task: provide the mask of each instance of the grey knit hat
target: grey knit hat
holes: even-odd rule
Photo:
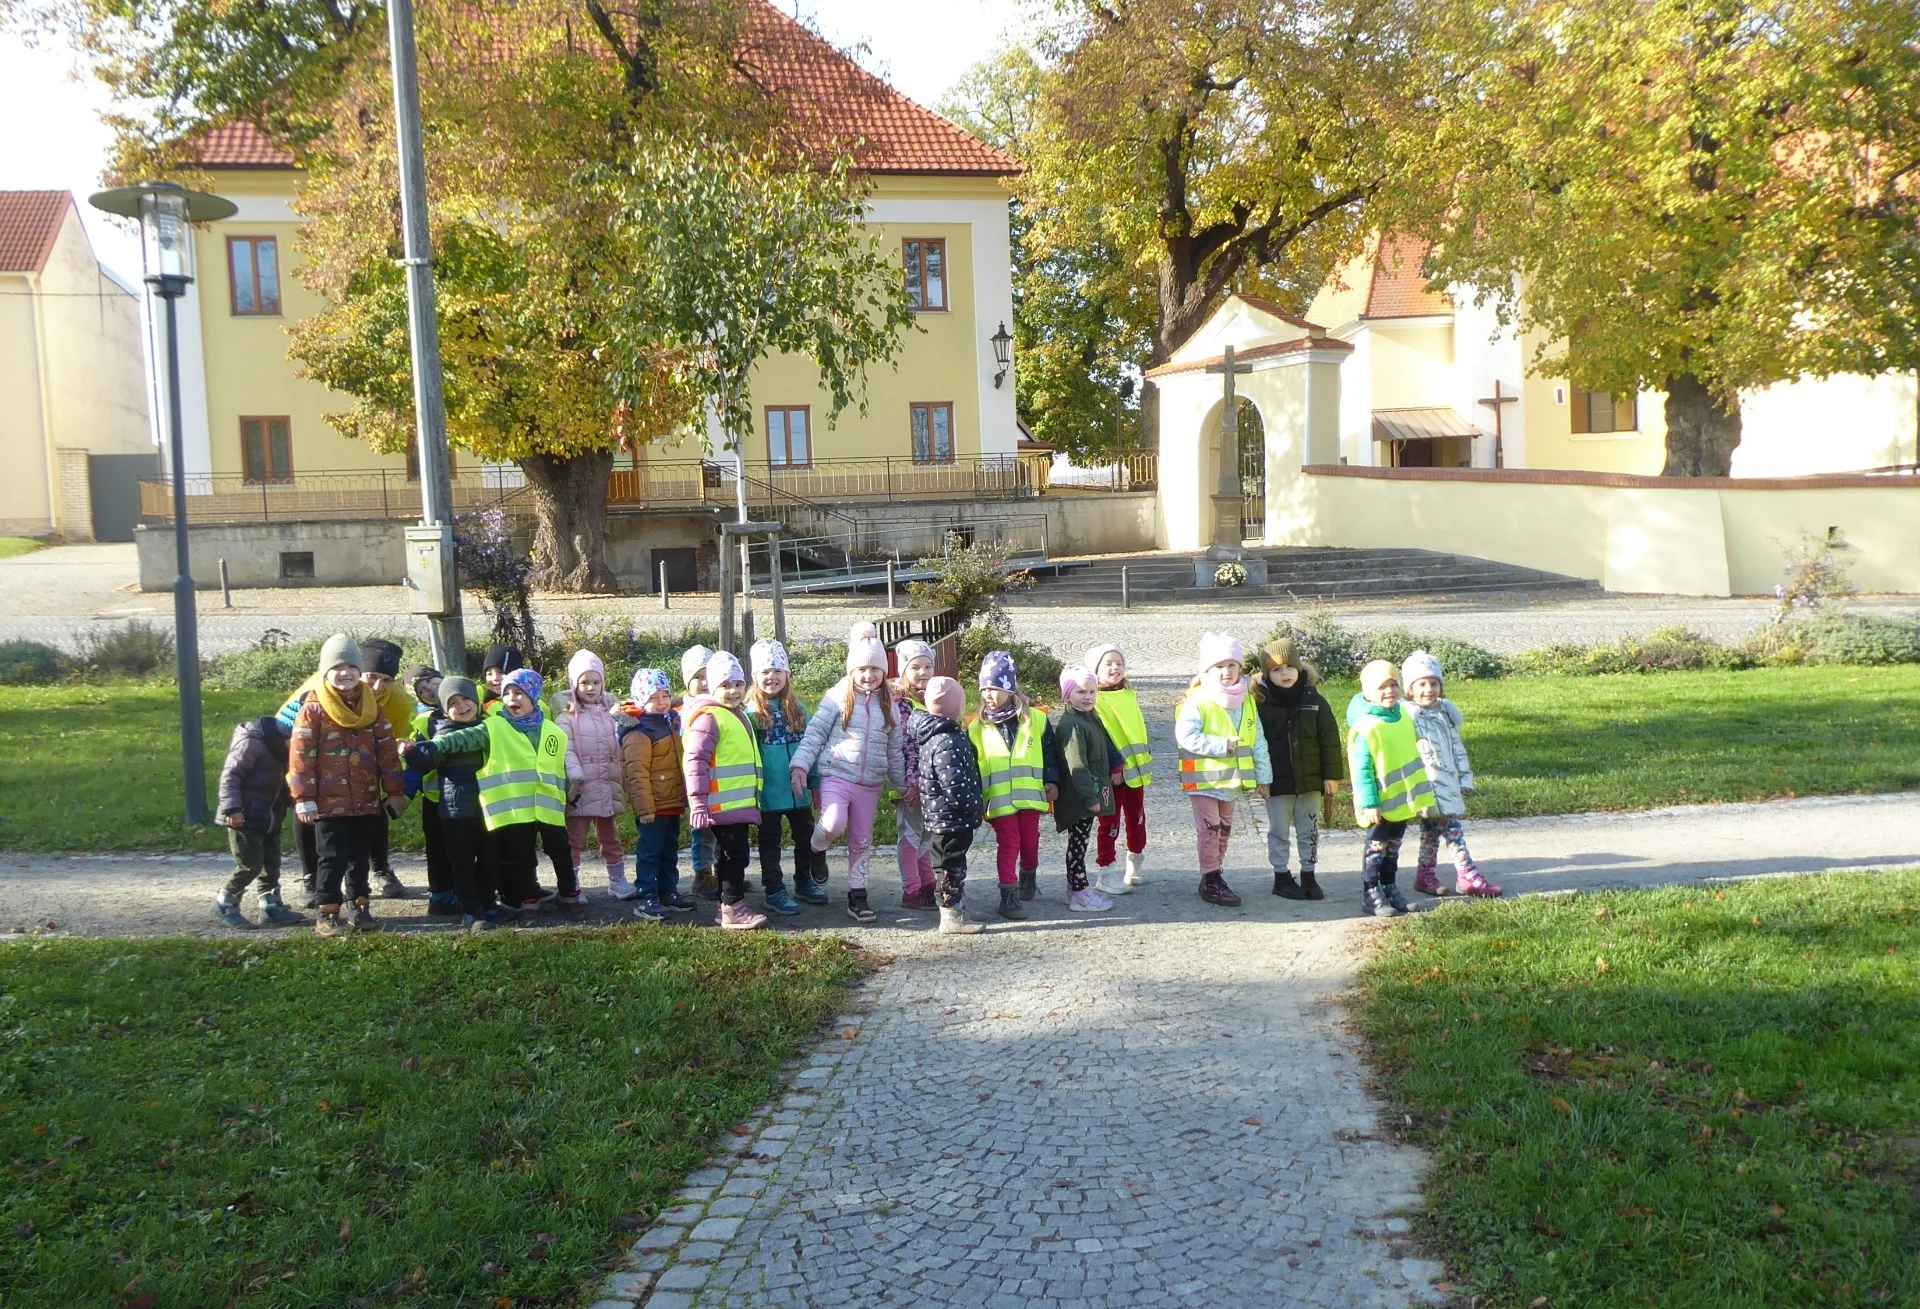
[[[359,647],[351,637],[337,633],[325,640],[320,653],[318,671],[323,676],[335,667],[345,663],[360,671],[362,667],[362,659]]]
[[[442,680],[439,691],[439,701],[443,710],[454,697],[464,697],[472,701],[477,705],[482,702],[474,681],[466,677],[456,675],[446,677]]]

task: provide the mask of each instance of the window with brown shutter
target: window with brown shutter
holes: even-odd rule
[[[953,405],[947,402],[931,403],[910,404],[910,428],[913,461],[922,464],[949,464],[955,461],[953,445]]]
[[[906,286],[910,307],[916,311],[944,311],[948,309],[946,244],[943,239],[910,238],[903,241],[903,258]]]
[[[290,418],[283,416],[266,417],[244,417],[240,419],[242,446],[243,480],[249,484],[290,483],[293,479],[290,436]]]
[[[281,312],[280,280],[276,237],[229,237],[227,241],[230,278],[230,308],[233,316],[278,316]]]
[[[1606,393],[1584,391],[1578,388],[1570,388],[1572,434],[1605,434],[1637,431],[1637,395],[1612,396]]]

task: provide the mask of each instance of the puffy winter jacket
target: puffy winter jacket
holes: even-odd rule
[[[1319,690],[1310,682],[1295,697],[1276,687],[1263,675],[1255,683],[1254,696],[1269,754],[1276,790],[1296,794],[1320,791],[1325,781],[1341,781],[1346,779],[1346,760],[1334,711]]]
[[[289,740],[275,716],[264,715],[251,722],[236,725],[219,781],[218,816],[241,815],[246,828],[264,831],[271,827],[275,808],[284,809],[289,800],[286,783],[288,768]]]
[[[318,820],[376,815],[387,798],[404,798],[405,790],[393,728],[386,717],[377,713],[368,728],[350,729],[332,720],[316,696],[305,700],[297,711],[289,749],[288,787],[294,803],[316,802]]]
[[[920,808],[923,828],[929,832],[950,832],[975,829],[984,821],[985,805],[977,755],[964,729],[958,723],[931,713],[915,714],[912,727],[919,754]]]
[[[820,774],[863,785],[891,783],[898,790],[906,785],[903,745],[904,733],[898,704],[892,707],[892,726],[888,726],[876,693],[855,691],[849,679],[842,679],[826,696],[810,720],[803,740],[792,758],[792,766],[812,771],[817,767]],[[842,726],[843,710],[849,696],[855,697],[851,718]]]
[[[1058,830],[1066,830],[1084,819],[1112,814],[1116,808],[1110,775],[1120,767],[1120,759],[1099,719],[1068,706],[1062,710],[1050,736],[1059,795],[1053,807]]]
[[[646,823],[663,816],[684,814],[687,804],[682,762],[681,719],[676,711],[653,715],[627,702],[614,711],[620,734],[625,792],[637,822]]]
[[[566,769],[570,798],[567,808],[568,816],[609,817],[619,814],[624,787],[622,752],[618,725],[606,700],[595,706],[577,705],[573,693],[562,691],[555,696],[553,721],[567,734]]]
[[[410,734],[413,711],[411,699],[396,683],[389,686],[381,701],[382,713],[393,732],[395,741],[405,741]],[[320,684],[320,676],[316,673],[303,682],[282,705],[277,715],[278,720],[291,735],[299,707],[316,693]]]
[[[1464,715],[1452,701],[1442,698],[1426,709],[1407,703],[1412,710],[1418,748],[1433,794],[1435,806],[1446,817],[1463,817],[1466,812],[1464,794],[1476,785],[1461,733]]]
[[[771,721],[763,721],[762,716],[750,708],[746,711],[749,723],[754,728],[761,752],[763,769],[759,808],[764,813],[784,813],[809,808],[812,800],[808,794],[795,795],[792,790],[790,776],[795,754],[804,738],[808,720],[804,704],[797,701],[802,722],[800,729],[792,728],[778,705],[771,706]],[[818,766],[809,771],[809,789],[818,790],[820,783]]]
[[[488,752],[484,749],[449,753],[436,751],[434,771],[438,773],[440,785],[440,814],[443,819],[480,819],[484,817],[480,802],[478,772],[486,763]],[[450,734],[478,724],[457,724],[436,710],[431,716],[430,728],[435,746]]]
[[[720,739],[719,715],[732,715],[738,719],[744,731],[751,734],[753,730],[743,711],[730,709],[711,696],[690,696],[686,703],[687,725],[683,734],[683,764],[690,824],[710,813],[715,826],[758,824],[761,820],[757,805],[713,813],[709,806],[715,755]]]

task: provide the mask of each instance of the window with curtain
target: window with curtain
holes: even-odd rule
[[[902,242],[906,284],[910,306],[917,311],[943,311],[948,308],[945,248],[944,239],[911,238]]]
[[[243,479],[248,484],[289,483],[293,480],[290,441],[290,418],[282,416],[268,417],[245,417],[240,420],[242,445]]]
[[[282,313],[276,237],[229,237],[227,243],[230,273],[231,311],[234,316],[276,316]]]
[[[916,463],[944,464],[954,462],[952,431],[952,403],[915,403],[910,406],[910,417],[913,458]]]
[[[1602,434],[1637,431],[1637,395],[1616,396],[1570,388],[1572,428],[1573,434]]]
[[[766,429],[769,464],[774,469],[805,468],[811,466],[810,423],[810,408],[804,407],[767,407],[766,412]]]

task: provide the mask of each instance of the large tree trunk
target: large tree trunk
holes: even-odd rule
[[[533,548],[536,564],[534,586],[548,590],[606,593],[616,590],[615,581],[603,557],[607,489],[614,457],[609,451],[568,457],[534,456],[516,461],[526,476],[533,496],[537,515]]]
[[[1742,420],[1737,401],[1731,409],[1724,407],[1697,377],[1687,374],[1669,379],[1666,386],[1666,459],[1662,476],[1731,476],[1731,457],[1741,441]]]

